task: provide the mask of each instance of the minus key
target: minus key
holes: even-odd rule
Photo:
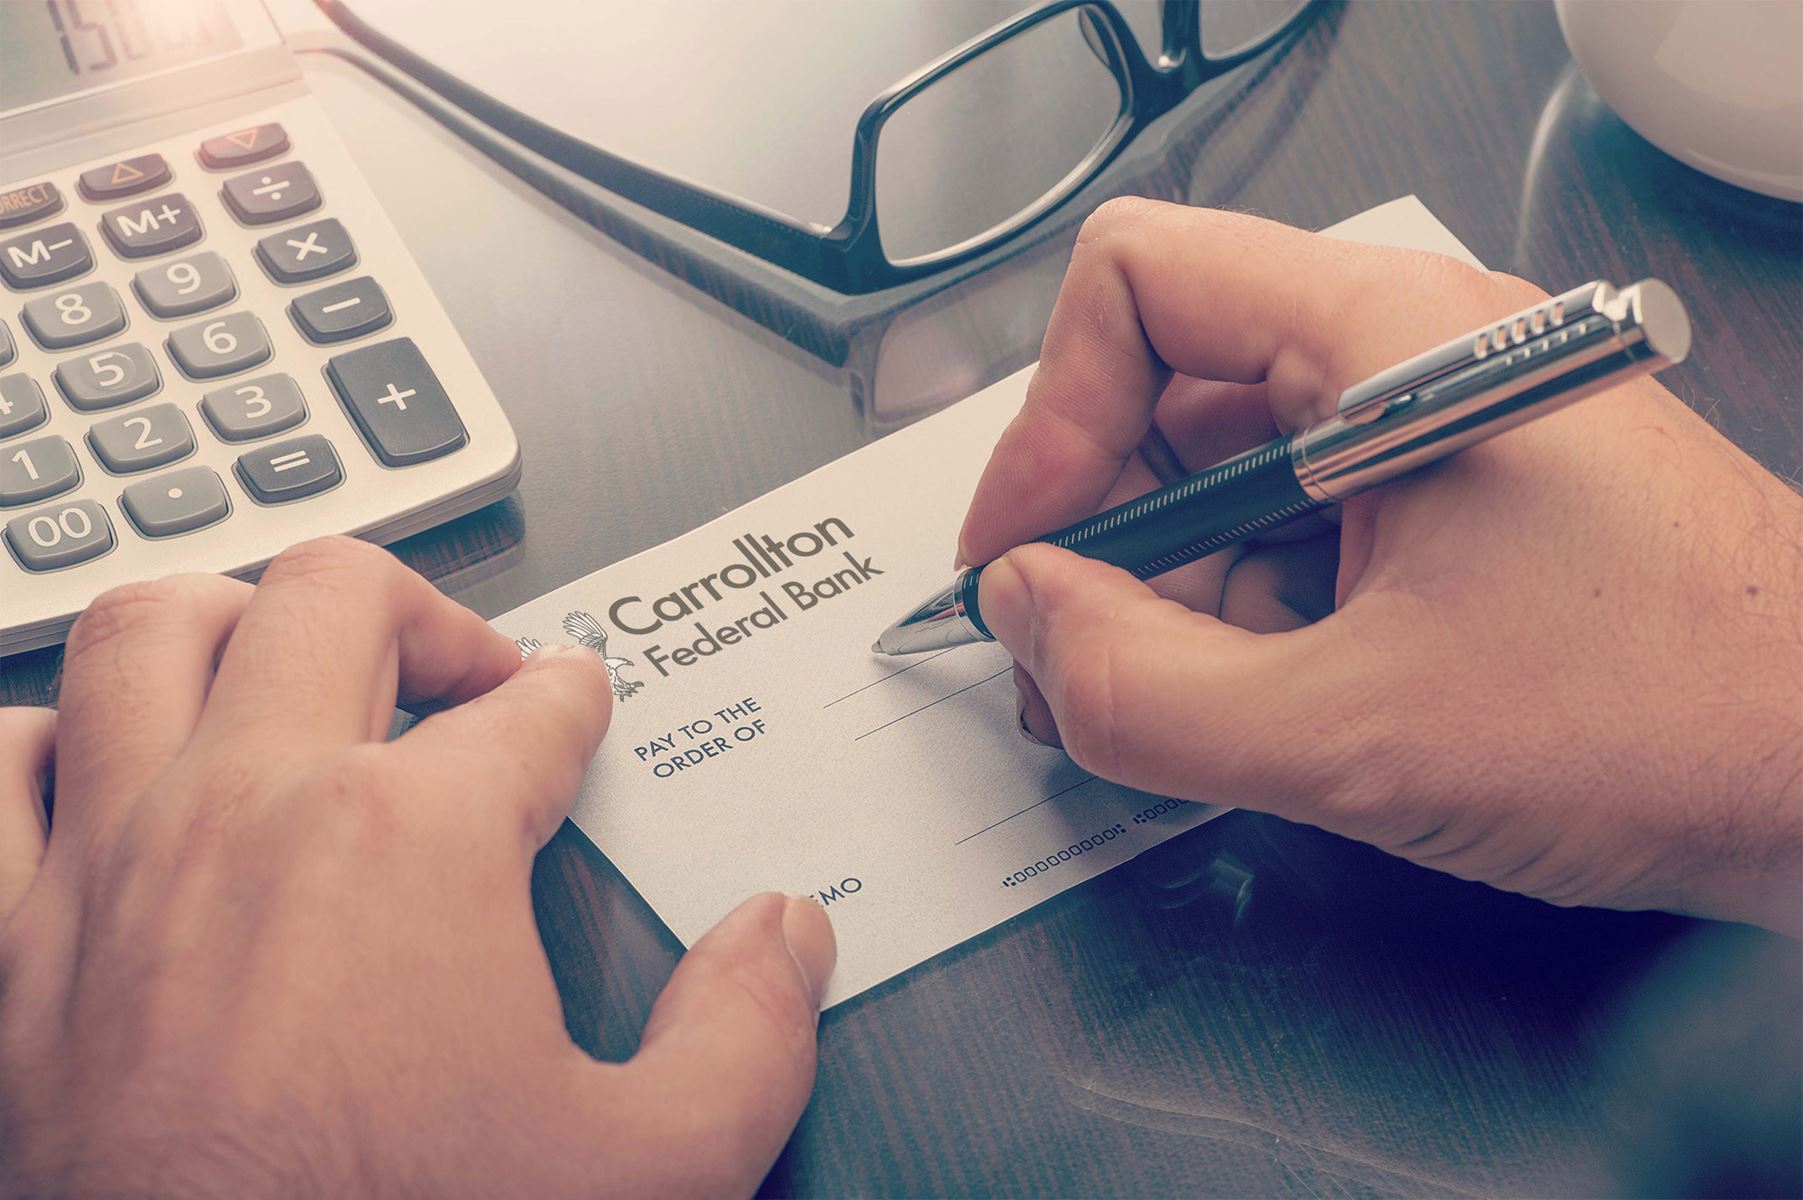
[[[385,294],[372,278],[364,276],[334,284],[299,297],[289,305],[289,314],[297,329],[311,342],[322,345],[346,341],[384,328],[392,323],[393,315]]]

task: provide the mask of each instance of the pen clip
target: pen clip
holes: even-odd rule
[[[1337,415],[1348,424],[1362,424],[1381,416],[1391,405],[1437,379],[1485,360],[1491,353],[1524,343],[1529,339],[1602,308],[1617,290],[1604,281],[1592,281],[1427,351],[1346,388],[1336,406]]]

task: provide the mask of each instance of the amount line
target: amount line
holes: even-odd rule
[[[926,663],[949,652],[957,646],[942,650],[889,673],[872,682],[862,686],[826,704],[823,708],[829,708],[866,690]]]
[[[891,720],[863,734],[857,736],[854,741],[863,739],[951,698],[998,678],[1012,670],[1012,665],[989,676],[969,684]]]
[[[1091,775],[1081,780],[979,830],[955,842],[954,846],[962,844],[1048,802],[1095,781],[1099,777]]]

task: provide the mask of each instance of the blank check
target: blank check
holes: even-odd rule
[[[554,591],[495,621],[527,651],[544,642],[583,643],[606,661],[617,701],[611,730],[587,775],[572,817],[687,945],[753,892],[776,890],[813,897],[832,917],[841,953],[826,1004],[838,1003],[1207,819],[1219,809],[1130,791],[1089,775],[1057,750],[1032,745],[1019,736],[1007,654],[989,644],[894,661],[869,652],[876,632],[949,575],[958,527],[991,446],[1022,403],[1031,368],[677,539]],[[1373,209],[1330,233],[1471,256],[1411,197]]]

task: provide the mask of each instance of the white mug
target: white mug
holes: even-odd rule
[[[1574,59],[1596,92],[1627,124],[1653,144],[1696,169],[1750,190],[1793,201],[1803,201],[1803,0],[1556,0],[1557,17]]]

